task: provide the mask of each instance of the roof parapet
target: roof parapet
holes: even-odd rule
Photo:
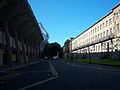
[[[119,6],[120,6],[120,3],[117,4],[117,5],[112,8],[112,10],[113,10]]]

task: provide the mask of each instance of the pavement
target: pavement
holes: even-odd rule
[[[17,64],[12,66],[2,65],[0,67],[0,72],[6,72],[10,71],[24,67],[26,67],[33,64],[41,62],[42,59],[37,61],[27,63],[25,64]]]
[[[57,60],[43,60],[41,61],[32,63],[26,66],[21,67],[16,69],[10,70],[4,72],[0,72],[0,90],[120,90],[120,70],[118,69],[116,69],[106,66],[97,65],[84,63],[67,61]]]

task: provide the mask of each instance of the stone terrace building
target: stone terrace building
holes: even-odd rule
[[[64,58],[68,58],[72,55],[70,54],[72,51],[72,43],[71,42],[73,38],[69,38],[71,39],[67,39],[64,44],[63,49],[64,54]]]
[[[64,49],[64,57],[68,57],[66,56],[67,54],[68,55],[70,59],[71,57],[78,58],[85,58],[100,59],[105,58],[120,59],[119,50],[120,52],[120,3],[119,3],[114,7],[113,7],[111,11],[106,15],[99,20],[94,24],[91,26],[86,30],[73,39],[72,40],[71,42],[70,42],[72,46],[69,48],[71,48],[70,50],[72,51],[66,51],[70,53],[66,54],[66,52]],[[65,48],[65,46],[63,47]],[[66,46],[66,43],[65,44]]]
[[[33,61],[37,59],[39,52],[38,48],[43,39],[44,39],[40,28],[38,23],[36,19],[28,2],[28,0],[0,0],[0,65],[9,65],[25,63]]]

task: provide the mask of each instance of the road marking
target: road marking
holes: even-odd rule
[[[32,84],[22,88],[18,89],[19,90],[25,90],[33,87],[41,84],[52,80],[58,78],[57,76],[53,77],[52,77],[42,81]]]
[[[37,82],[27,86],[26,86],[22,88],[17,89],[19,90],[25,90],[33,87],[44,83],[50,81],[59,77],[59,76],[55,69],[52,65],[50,61],[48,61],[52,72],[54,75],[54,76],[44,80]]]
[[[50,65],[52,71],[54,75],[55,75],[59,76],[54,67],[53,66],[50,61],[48,61]]]
[[[70,63],[66,63],[67,65],[76,66],[76,65]]]
[[[9,80],[14,78],[22,74],[18,73],[11,73],[4,76],[2,76],[1,75],[0,80]]]
[[[119,71],[120,73],[120,70],[118,69],[110,68],[108,67],[109,68],[105,67],[100,66],[99,68],[99,66],[87,65],[87,67],[96,68],[97,69],[106,70],[115,71]],[[85,67],[85,65],[77,65],[70,63],[65,63],[68,65],[79,67]]]
[[[45,70],[47,71],[16,71],[16,72],[24,74],[25,73],[43,73],[46,72],[44,73],[48,72],[52,72],[49,70]]]

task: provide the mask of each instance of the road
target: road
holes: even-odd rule
[[[118,70],[107,68],[103,68],[99,66],[95,65],[91,65],[77,62],[66,61],[56,60],[44,60],[39,63],[35,64],[22,68],[12,71],[5,73],[0,73],[0,90],[120,90],[120,70]]]

